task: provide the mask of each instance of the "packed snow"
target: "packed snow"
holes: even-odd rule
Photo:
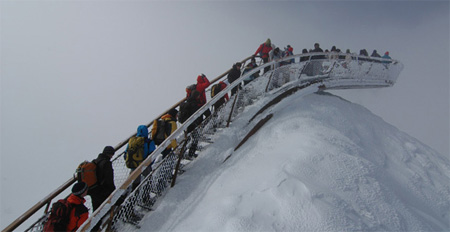
[[[242,114],[234,120],[229,128],[220,129],[215,135],[213,144],[207,145],[199,154],[198,158],[185,166],[186,172],[178,177],[176,185],[155,205],[156,209],[146,214],[141,223],[141,231],[429,231],[450,230],[450,164],[449,159],[389,124],[363,107],[328,93],[312,94],[302,97],[298,92],[268,109],[249,122],[259,109],[271,100],[269,96],[246,108]],[[242,146],[234,152],[236,147],[255,124],[269,114],[273,114],[272,118]]]

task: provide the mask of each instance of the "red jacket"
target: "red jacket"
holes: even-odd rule
[[[68,198],[67,200],[69,203],[74,205],[70,213],[70,218],[69,223],[67,227],[67,231],[75,231],[88,219],[89,215],[88,209],[83,204],[87,201],[85,199],[75,195],[71,194]]]
[[[197,84],[196,89],[200,94],[200,103],[202,107],[207,102],[206,98],[206,94],[205,91],[208,86],[209,88],[210,82],[207,77],[203,75],[199,75],[197,79]]]
[[[269,53],[272,49],[272,47],[271,46],[266,44],[267,43],[264,43],[259,46],[259,47],[256,51],[254,55],[256,56],[257,55],[261,52],[261,58],[267,58],[269,57]]]

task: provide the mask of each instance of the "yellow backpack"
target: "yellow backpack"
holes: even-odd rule
[[[137,136],[130,138],[128,145],[128,149],[125,158],[125,162],[127,167],[130,168],[136,168],[140,165],[143,160],[144,152],[144,148],[145,138],[143,137],[135,137]]]

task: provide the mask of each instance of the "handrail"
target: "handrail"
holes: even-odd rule
[[[75,182],[75,178],[72,177],[72,178],[67,181],[66,182],[51,193],[41,201],[36,204],[27,211],[21,216],[14,221],[8,226],[2,231],[12,231],[22,224],[25,221],[45,205],[46,205],[50,204],[52,199],[61,193]]]
[[[240,84],[243,80],[268,66],[274,65],[276,63],[304,57],[310,57],[320,55],[327,55],[327,53],[308,53],[289,56],[281,59],[275,60],[259,66],[243,75],[238,79],[232,83],[229,84],[226,89],[220,92],[212,99],[195,113],[160,145],[134,172],[130,174],[125,182],[109,196],[105,202],[92,214],[83,230],[86,230],[89,226],[93,217],[98,215],[101,212],[108,212],[111,207],[111,203],[115,203],[119,197],[133,181],[137,177],[141,174],[142,170],[150,164],[155,154],[158,154],[169,145],[170,141],[177,137],[197,118],[232,89]],[[46,204],[48,206],[53,198],[54,198],[75,182],[73,177],[62,185],[26,212],[7,227],[3,231],[12,231],[34,214]],[[362,60],[370,62],[372,61],[380,63],[389,62],[396,64],[398,61],[390,59],[360,56],[352,54],[352,59],[357,61]],[[177,107],[187,99],[183,98],[166,111],[150,122],[147,126],[148,127],[152,126],[154,120],[159,118],[165,114],[171,109]],[[127,139],[121,142],[114,147],[116,151],[120,149],[128,143],[128,139],[136,135],[135,133]],[[231,69],[230,69],[209,82],[213,84],[228,74]],[[251,55],[240,62],[244,63],[251,58]],[[339,55],[342,56],[347,54],[340,53]],[[119,157],[124,153],[120,153]],[[109,207],[103,208],[108,205]]]
[[[217,101],[222,97],[231,89],[230,86],[234,87],[238,85],[238,80],[243,80],[242,77],[236,81],[231,84],[225,89],[217,94],[217,98],[216,96],[204,105],[196,112],[190,117],[158,146],[138,167],[130,174],[125,182],[118,188],[110,194],[110,195],[87,220],[79,229],[79,231],[86,231],[90,229],[97,224],[99,219],[96,221],[92,222],[92,218],[102,213],[104,214],[110,211],[112,206],[127,189],[132,183],[151,163],[153,159],[156,155],[161,153],[169,144],[173,140],[186,130],[189,125],[193,122],[208,109]],[[213,80],[212,84],[217,81],[221,78],[225,76],[231,69],[226,72]],[[242,64],[249,59],[251,59],[251,56],[242,61]],[[250,75],[256,72],[256,70],[252,70],[249,74]]]
[[[185,97],[168,109],[163,113],[159,115],[153,120],[148,123],[147,126],[148,127],[152,126],[154,120],[161,118],[161,117],[169,112],[169,110],[177,107],[186,100],[186,97]],[[137,132],[134,133],[134,134],[129,137],[125,140],[116,145],[115,149],[116,151],[118,150],[128,143],[129,139],[137,135]],[[216,82],[222,78],[226,75],[231,71],[231,68],[225,72],[212,80],[210,80],[211,85],[212,84]],[[247,60],[251,59],[251,56],[242,60],[241,63],[245,63]]]
[[[45,205],[49,205],[53,199],[72,185],[77,180],[73,177],[72,177],[47,196],[37,203],[23,214],[2,230],[2,232],[10,231],[14,230],[39,210]],[[177,107],[187,99],[183,98],[168,109],[163,113],[159,115],[148,123],[147,126],[148,127],[152,126],[154,120],[161,118],[163,115],[167,114],[169,110]],[[130,136],[126,139],[119,143],[114,147],[115,151],[119,150],[128,143],[129,139],[137,135],[137,132],[136,132]],[[221,79],[231,71],[231,68],[225,72],[209,82],[212,84]],[[251,56],[242,60],[241,63],[245,63],[247,60],[251,59]]]
[[[145,160],[142,163],[127,179],[122,185],[111,194],[108,198],[93,214],[79,230],[82,231],[90,230],[93,225],[97,224],[102,216],[109,212],[119,198],[133,182],[135,178],[139,176],[145,168],[149,166],[156,155],[161,153],[169,144],[173,140],[182,134],[188,127],[192,123],[214,104],[228,93],[232,89],[241,84],[243,80],[257,72],[264,69],[265,67],[273,65],[279,62],[286,61],[301,57],[318,55],[322,55],[326,53],[309,53],[307,54],[301,54],[287,57],[269,62],[251,70],[237,79],[232,83],[229,84],[225,89],[221,91],[204,105],[190,117],[162,143],[158,146],[154,152]],[[386,59],[377,59],[380,61],[386,61]],[[383,84],[383,86],[388,86],[391,84]],[[334,85],[334,87],[339,87],[339,85]],[[93,217],[97,220],[92,221]],[[359,55],[354,58],[358,59]],[[384,83],[384,80],[379,81]],[[328,58],[323,60],[329,60]],[[366,61],[370,61],[367,58]],[[313,60],[314,62],[319,60]],[[392,60],[388,61],[392,63]],[[95,217],[100,215],[101,217]]]

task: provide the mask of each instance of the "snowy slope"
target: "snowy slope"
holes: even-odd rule
[[[233,124],[216,135],[216,142],[201,152],[199,158],[186,167],[187,171],[178,178],[176,186],[170,190],[154,211],[147,214],[141,223],[143,231],[342,231],[441,231],[450,229],[450,164],[449,159],[385,122],[365,108],[330,94],[314,94],[299,98],[296,93],[265,111],[249,124],[249,120],[269,99],[264,99],[247,108]],[[250,129],[261,119],[270,113],[274,116],[238,150],[233,150]],[[223,162],[229,154],[233,154],[227,161]]]

